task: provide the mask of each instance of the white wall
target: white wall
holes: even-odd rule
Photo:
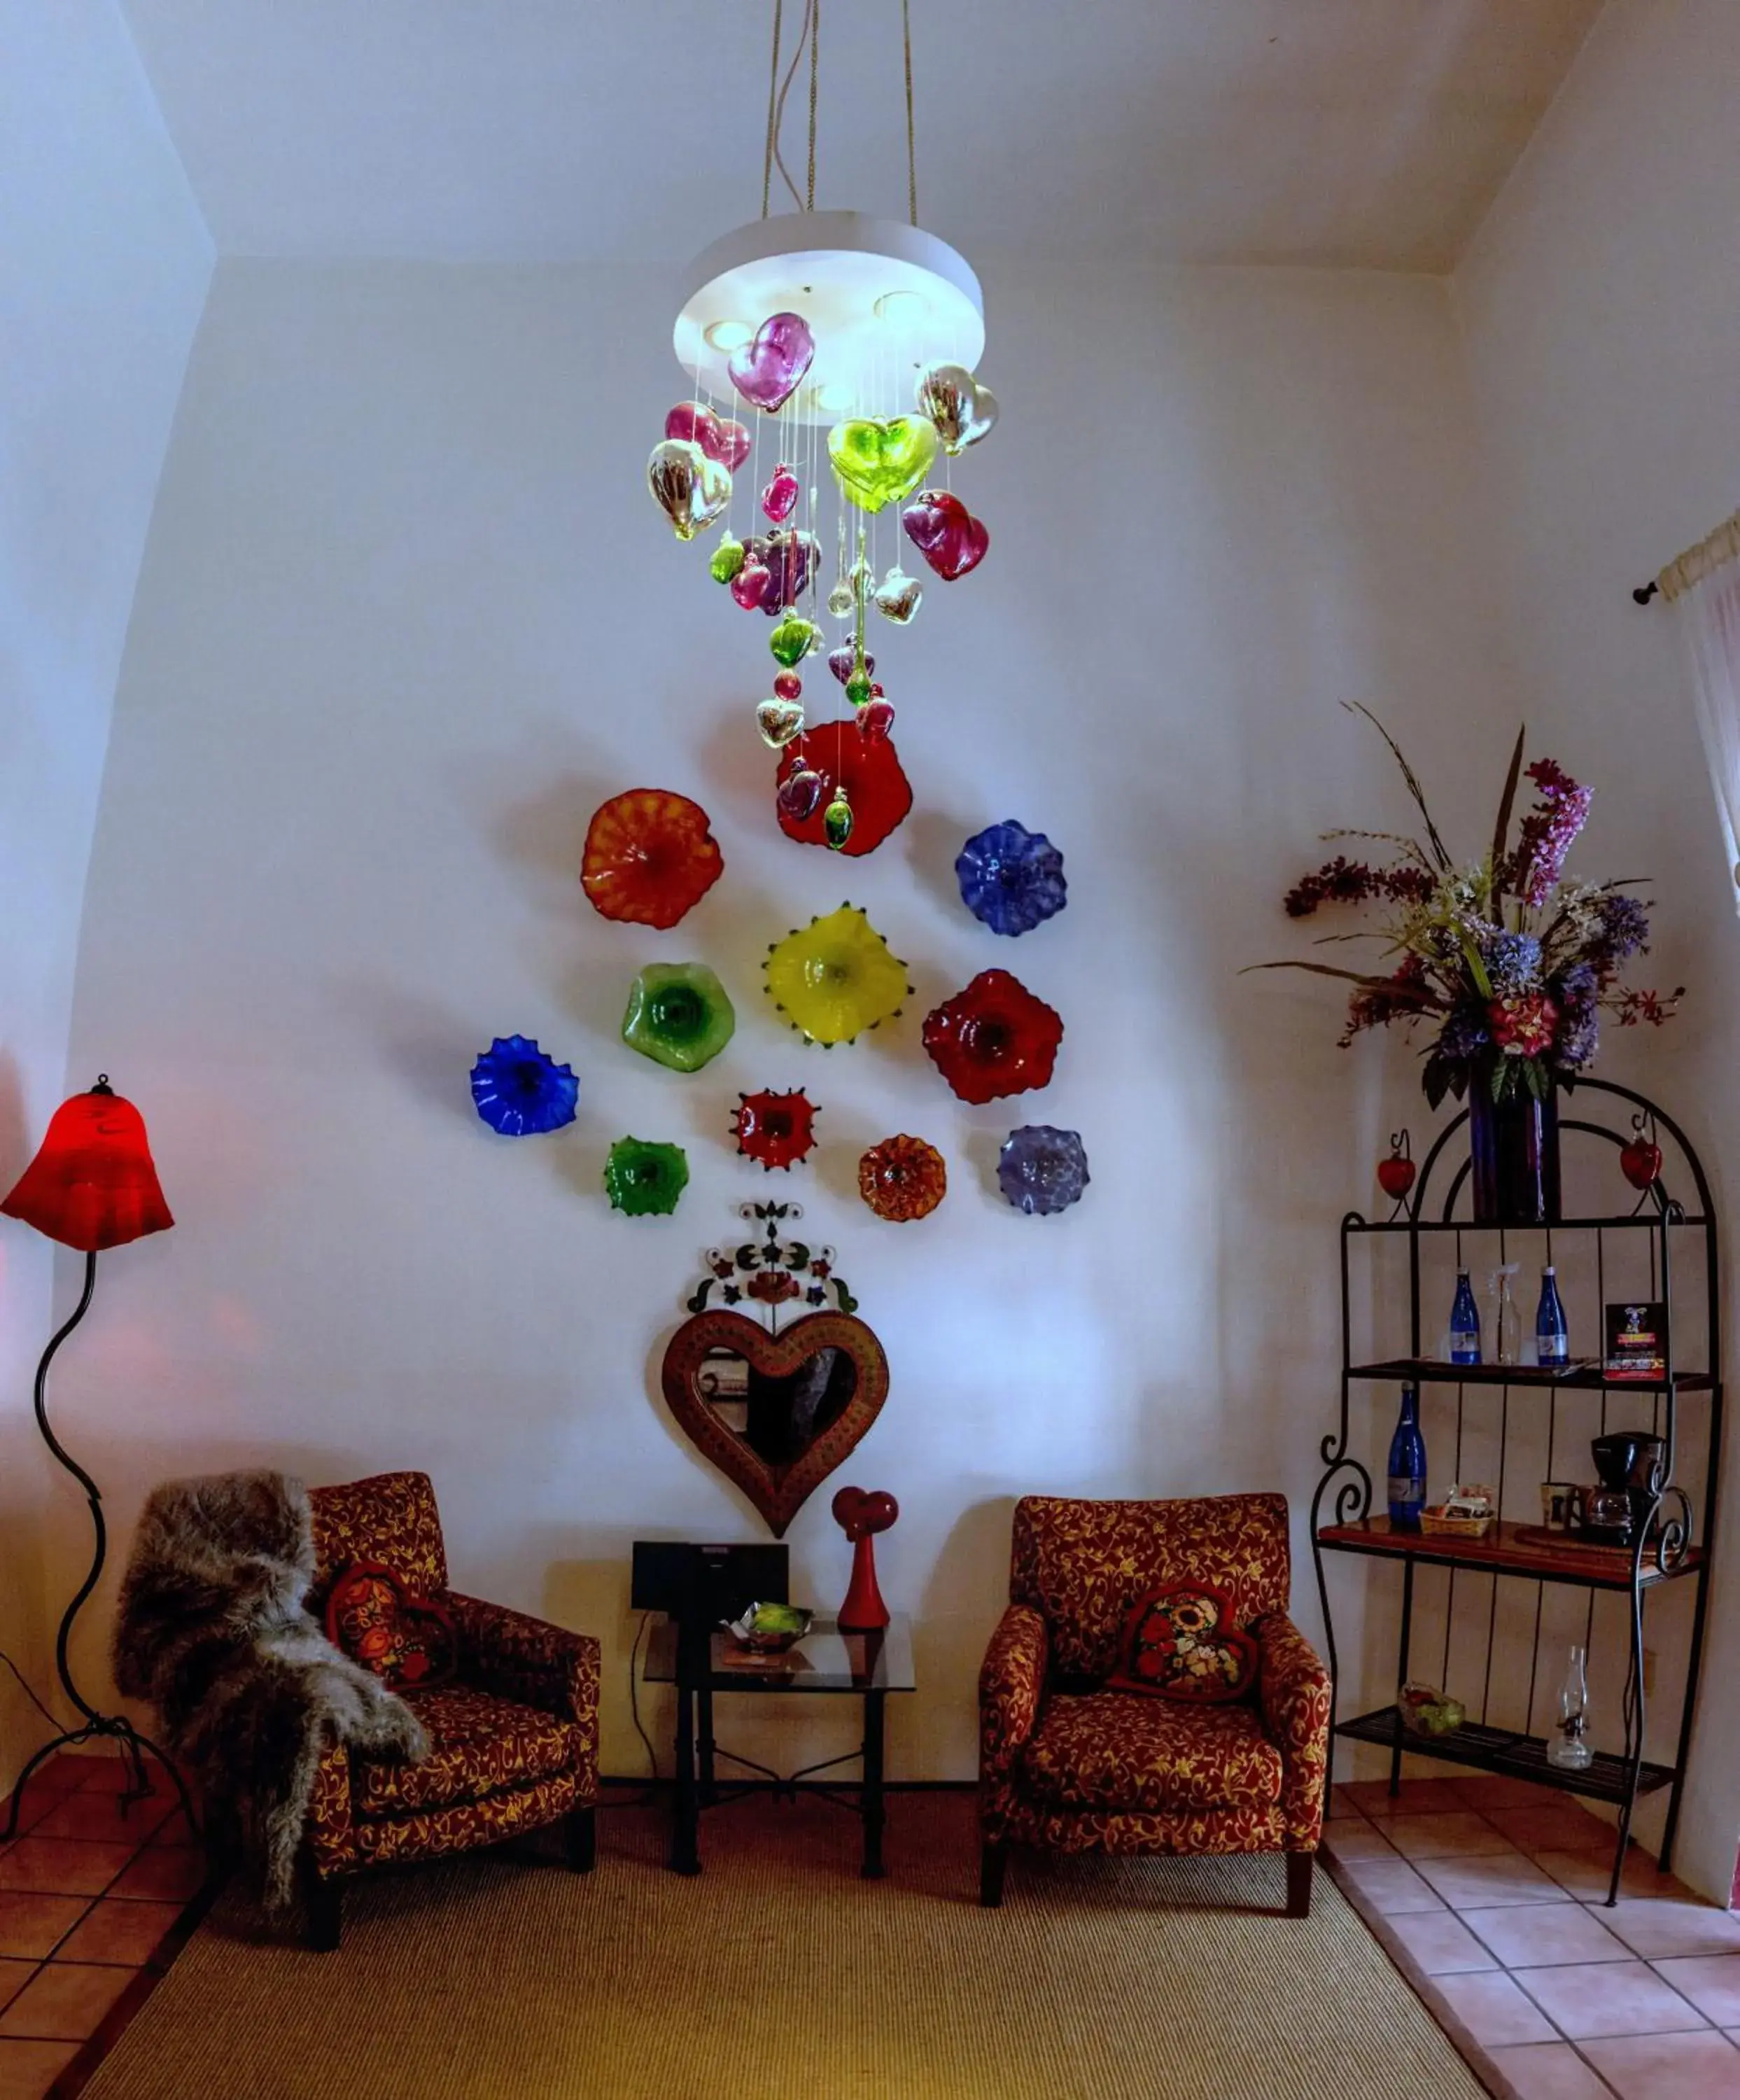
[[[64,1093],[77,930],[114,689],[153,494],[212,263],[212,247],[112,0],[68,0],[48,10],[26,0],[0,0],[0,884],[7,924],[0,987],[0,1183],[10,1187]],[[84,1501],[44,1459],[29,1414],[31,1373],[51,1326],[55,1263],[48,1242],[10,1224],[0,1242],[0,1643],[43,1688],[59,1592],[42,1590],[44,1534],[89,1552]],[[15,1769],[43,1732],[7,1677],[0,1687],[0,1780]],[[92,1458],[102,1430],[87,1423],[83,1450]]]
[[[890,1601],[918,1615],[922,1695],[899,1711],[891,1768],[901,1775],[971,1773],[975,1672],[1005,1593],[1010,1504],[1024,1489],[1140,1493],[1281,1485],[1302,1515],[1334,1390],[1337,1215],[1365,1194],[1386,1122],[1372,1050],[1338,1053],[1334,995],[1302,978],[1235,973],[1293,945],[1277,902],[1329,822],[1404,814],[1386,761],[1337,704],[1372,701],[1447,782],[1500,681],[1453,333],[1443,288],[1430,280],[1275,271],[1070,276],[984,258],[1003,424],[958,474],[993,533],[985,567],[878,645],[918,809],[881,852],[848,865],[782,838],[749,709],[769,677],[763,629],[705,579],[706,547],[678,548],[642,492],[643,458],[677,385],[663,272],[222,263],[156,513],[118,704],[81,955],[75,1062],[106,1066],[146,1112],[178,1227],[112,1264],[104,1327],[66,1368],[68,1421],[102,1437],[122,1529],[150,1481],[202,1467],[277,1461],[320,1480],[413,1464],[435,1476],[457,1584],[597,1631],[606,1641],[606,1768],[637,1769],[624,1690],[628,1542],[637,1535],[755,1537],[752,1513],[673,1431],[653,1381],[699,1260],[743,1197],[788,1192],[735,1158],[725,1127],[739,1089],[802,1083],[824,1106],[824,1150],[792,1180],[888,1349],[894,1389],[873,1434],[791,1529],[799,1592],[831,1606],[849,1558],[826,1507],[839,1480],[892,1489],[904,1509],[880,1561]],[[662,937],[599,920],[575,880],[588,815],[605,795],[644,782],[698,795],[712,814],[728,871],[689,920]],[[766,942],[849,897],[910,960],[918,992],[901,1026],[825,1055],[778,1026],[758,983]],[[917,1044],[927,1007],[988,964],[1007,964],[1064,1012],[1069,1032],[1049,1092],[980,1112],[958,1105]],[[686,1079],[638,1060],[615,1039],[629,977],[644,960],[698,955],[722,970],[739,1012],[729,1053]],[[963,911],[949,869],[965,835],[1009,814],[1051,833],[1068,857],[1068,911],[1018,944],[996,941]],[[579,1124],[548,1140],[496,1140],[471,1110],[466,1070],[493,1033],[522,1030],[577,1065]],[[1086,1202],[1061,1220],[1021,1220],[994,1192],[994,1145],[1013,1123],[1052,1119],[1083,1130],[1095,1176]],[[866,1141],[905,1128],[943,1147],[952,1189],[928,1223],[885,1226],[857,1200],[854,1162]],[[627,1131],[685,1144],[694,1179],[673,1220],[631,1224],[609,1213],[597,1183],[608,1141]],[[809,1755],[835,1742],[807,1714]]]
[[[1733,510],[1740,487],[1740,246],[1733,200],[1740,190],[1740,132],[1733,124],[1733,84],[1740,76],[1740,13],[1726,0],[1610,0],[1559,98],[1455,282],[1502,532],[1489,561],[1493,588],[1510,596],[1531,722],[1575,774],[1598,783],[1602,862],[1651,876],[1662,904],[1655,976],[1691,988],[1682,1020],[1645,1052],[1649,1080],[1699,1145],[1725,1198],[1740,1177],[1740,1122],[1733,1088],[1733,1022],[1740,983],[1740,938],[1672,612],[1636,608],[1628,593]],[[1701,1708],[1677,1868],[1725,1902],[1740,1837],[1740,1780],[1730,1750],[1740,1726],[1740,1586],[1731,1536],[1716,1563]],[[1729,1458],[1725,1492],[1732,1527],[1735,1472]]]

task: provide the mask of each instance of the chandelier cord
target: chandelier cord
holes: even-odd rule
[[[791,60],[780,86],[773,111],[769,139],[770,156],[798,210],[813,210],[813,192],[816,90],[816,66],[813,20],[817,0],[804,0],[804,15]],[[809,203],[806,205],[783,159],[781,140],[786,100],[802,56],[806,38],[811,42],[812,68],[809,143]],[[776,0],[776,29],[777,25],[777,11],[782,0]]]
[[[771,59],[761,209],[763,220],[769,216],[771,183],[775,143],[775,124],[782,9],[782,0],[775,0],[773,44]]]
[[[910,222],[915,228],[918,223],[915,164],[913,63],[910,20],[910,0],[901,0],[908,159]]]
[[[808,121],[808,154],[806,210],[813,213],[814,209],[818,78],[819,17],[821,0],[808,0],[811,23],[811,56]]]

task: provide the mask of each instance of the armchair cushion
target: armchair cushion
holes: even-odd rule
[[[582,1761],[580,1732],[573,1722],[465,1685],[414,1693],[409,1701],[428,1734],[429,1755],[417,1766],[353,1758],[353,1792],[356,1810],[364,1815],[380,1816],[474,1802],[507,1789],[520,1787],[574,1770]]]
[[[327,1637],[353,1660],[384,1679],[394,1690],[429,1689],[452,1680],[456,1673],[459,1641],[451,1612],[438,1601],[417,1596],[390,1569],[371,1561],[354,1562],[333,1583],[326,1607]]]
[[[1105,1811],[1155,1811],[1234,1807],[1271,1808],[1281,1797],[1284,1775],[1282,1754],[1266,1736],[1260,1714],[1251,1704],[1192,1706],[1109,1690],[1081,1694],[1054,1692],[1022,1754],[1020,1771],[1029,1792],[1054,1807]]]
[[[1258,1675],[1258,1644],[1232,1622],[1231,1599],[1205,1582],[1162,1586],[1139,1599],[1128,1617],[1120,1647],[1117,1670],[1107,1680],[1107,1688],[1201,1705],[1241,1700]]]

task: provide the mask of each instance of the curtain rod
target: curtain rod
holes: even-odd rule
[[[1740,512],[1735,513],[1698,544],[1683,551],[1646,585],[1634,589],[1631,594],[1635,603],[1645,607],[1660,593],[1670,602],[1720,567],[1740,558]]]

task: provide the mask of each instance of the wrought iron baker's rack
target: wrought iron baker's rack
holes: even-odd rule
[[[1537,1782],[1618,1807],[1619,1824],[1606,1903],[1616,1901],[1639,1795],[1669,1789],[1659,1865],[1668,1869],[1677,1828],[1694,1719],[1706,1614],[1722,1424],[1718,1244],[1709,1184],[1696,1154],[1673,1119],[1644,1096],[1610,1082],[1584,1079],[1569,1101],[1600,1095],[1631,1105],[1632,1127],[1625,1131],[1580,1116],[1562,1116],[1559,1131],[1623,1148],[1647,1127],[1671,1139],[1696,1197],[1691,1211],[1670,1193],[1670,1173],[1660,1170],[1629,1215],[1570,1217],[1546,1224],[1489,1224],[1456,1213],[1469,1180],[1469,1159],[1453,1142],[1469,1122],[1465,1110],[1437,1136],[1410,1195],[1385,1221],[1350,1211],[1341,1224],[1341,1366],[1338,1426],[1321,1440],[1324,1471],[1311,1501],[1311,1542],[1335,1685],[1334,1735],[1388,1748],[1391,1792],[1398,1787],[1405,1752]],[[1421,1246],[1434,1234],[1497,1233],[1502,1262],[1512,1236],[1594,1235],[1597,1299],[1605,1301],[1608,1233],[1648,1233],[1652,1293],[1669,1306],[1665,1365],[1658,1379],[1609,1378],[1600,1361],[1568,1370],[1519,1365],[1456,1365],[1422,1352]],[[1396,1684],[1408,1680],[1417,1568],[1447,1569],[1443,1650],[1447,1672],[1459,1573],[1490,1577],[1481,1717],[1435,1737],[1407,1730],[1399,1701],[1346,1719],[1341,1715],[1341,1672],[1324,1565],[1331,1552],[1400,1562],[1403,1579]],[[1600,1392],[1603,1430],[1613,1396],[1648,1396],[1665,1449],[1662,1487],[1628,1553],[1518,1537],[1531,1529],[1504,1518],[1512,1395],[1545,1401],[1550,1472],[1561,1394]],[[1374,1513],[1372,1472],[1353,1449],[1350,1401],[1356,1383],[1455,1385],[1457,1455],[1461,1454],[1467,1395],[1496,1388],[1500,1398],[1499,1520],[1480,1540],[1390,1531],[1386,1517]],[[1547,1737],[1534,1732],[1544,1592],[1549,1584],[1587,1588],[1592,1625],[1596,1593],[1616,1592],[1629,1599],[1629,1638],[1620,1753],[1598,1753],[1588,1769],[1569,1771],[1548,1762]],[[1695,1587],[1673,1762],[1645,1759],[1645,1599],[1657,1586],[1686,1581]],[[1377,1361],[1355,1361],[1350,1264],[1356,1242],[1385,1235],[1404,1236],[1408,1252],[1410,1353]],[[1507,1579],[1535,1586],[1535,1630],[1524,1729],[1487,1725],[1499,1586]],[[1705,1351],[1701,1365],[1683,1370],[1672,1308],[1675,1254],[1689,1236],[1703,1261]],[[1682,1440],[1681,1400],[1695,1400],[1707,1409],[1701,1520],[1676,1473]],[[1439,1162],[1454,1163],[1435,1216],[1427,1214]]]

